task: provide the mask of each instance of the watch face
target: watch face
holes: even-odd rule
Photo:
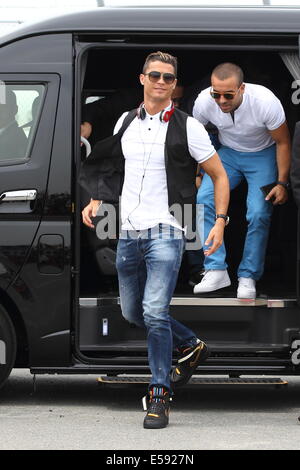
[[[216,219],[220,218],[224,219],[225,222],[225,226],[228,225],[229,221],[229,216],[228,216],[224,214],[218,214],[215,216],[215,220],[218,220]]]

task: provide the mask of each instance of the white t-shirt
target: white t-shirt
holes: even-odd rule
[[[182,228],[174,217],[170,214],[168,204],[168,195],[164,151],[168,123],[159,121],[160,113],[151,116],[147,112],[144,120],[135,118],[123,134],[121,141],[122,149],[125,159],[125,175],[121,198],[121,230],[141,230],[151,228],[161,222],[178,228]],[[192,117],[187,118],[187,134],[189,153],[200,164],[214,155],[215,150],[204,127]],[[119,119],[114,130],[115,135],[119,130],[127,113],[124,113]]]
[[[209,121],[217,127],[219,132],[219,139],[221,144],[241,152],[252,152],[259,151],[271,146],[274,142],[268,130],[275,130],[285,122],[285,114],[282,106],[278,98],[267,88],[263,86],[254,84],[246,83],[242,103],[234,112],[234,122],[230,113],[224,113],[210,95],[210,87],[202,91],[198,96],[195,102],[193,110],[193,116],[205,126]]]

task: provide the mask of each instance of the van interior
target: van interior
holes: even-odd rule
[[[247,185],[245,181],[232,191],[229,211],[230,223],[225,231],[227,258],[232,285],[220,293],[206,294],[206,300],[194,295],[189,282],[189,261],[184,255],[170,313],[193,329],[206,341],[213,343],[210,372],[221,369],[215,365],[218,357],[244,356],[256,371],[258,355],[265,365],[275,358],[285,358],[291,339],[299,333],[299,321],[292,308],[292,303],[287,303],[285,308],[266,309],[267,299],[285,299],[295,303],[297,295],[297,210],[291,192],[287,204],[274,207],[263,278],[257,283],[257,301],[246,305],[230,304],[229,300],[236,297],[237,278],[236,273],[242,254],[246,230],[245,207]],[[188,44],[172,44],[168,48],[146,40],[144,45],[125,47],[116,43],[94,45],[83,54],[80,64],[82,77],[81,102],[82,121],[88,104],[99,99],[108,101],[108,109],[98,123],[99,128],[90,141],[92,148],[96,140],[111,135],[115,122],[122,113],[139,105],[141,90],[138,78],[146,56],[151,52],[159,49],[166,50],[178,58],[178,82],[184,87],[183,109],[191,114],[192,105],[200,90],[208,86],[211,70],[221,62],[232,62],[240,65],[244,72],[246,82],[261,84],[271,89],[280,100],[284,107],[291,136],[299,116],[298,106],[292,102],[294,78],[281,55],[289,52],[289,43],[278,48],[266,39],[263,47],[258,47],[245,37],[240,39],[240,44],[220,47],[212,36],[207,47]],[[116,239],[99,240],[95,232],[81,224],[80,283],[80,322],[79,349],[87,358],[100,361],[104,358],[130,356],[136,367],[146,364],[146,333],[123,320],[120,311],[117,276],[115,267]],[[81,190],[80,203],[82,209],[89,200],[89,196]],[[119,98],[119,104],[114,110],[114,102],[106,99],[114,96]],[[291,52],[295,54],[297,44],[295,39],[295,44],[291,44]],[[82,146],[81,159],[86,158],[85,150]]]

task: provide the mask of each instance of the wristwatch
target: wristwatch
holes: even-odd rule
[[[229,223],[229,216],[228,216],[224,214],[216,214],[215,217],[215,221],[219,218],[220,218],[224,219],[225,223],[225,225],[226,227]]]
[[[276,182],[278,186],[279,185],[283,186],[287,191],[290,187],[290,184],[286,182],[279,181]]]

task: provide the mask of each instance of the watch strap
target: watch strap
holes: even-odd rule
[[[219,217],[220,218],[224,219],[225,223],[225,225],[228,225],[229,221],[229,216],[225,214],[217,214],[215,215],[215,219],[216,221]]]
[[[286,182],[279,181],[275,182],[278,184],[276,185],[280,185],[284,187],[288,190],[290,188],[290,184]]]

